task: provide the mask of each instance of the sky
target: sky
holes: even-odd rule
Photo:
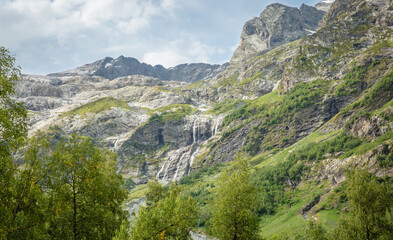
[[[22,67],[22,73],[44,75],[71,69],[107,57],[116,58],[121,55],[134,58],[153,65],[160,64],[167,68],[183,63],[201,62],[219,64],[229,61],[238,44],[243,25],[250,19],[259,15],[267,5],[277,2],[294,7],[298,7],[303,3],[314,6],[320,0],[0,0],[0,46],[7,47],[16,58],[16,64]]]

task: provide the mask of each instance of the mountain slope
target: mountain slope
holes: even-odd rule
[[[344,0],[334,2],[319,24],[318,30],[295,41],[287,31],[280,32],[289,42],[270,49],[255,50],[250,44],[250,55],[243,55],[241,61],[232,61],[227,68],[213,77],[192,83],[177,81],[168,81],[143,75],[125,76],[109,80],[104,70],[100,76],[91,76],[108,63],[113,63],[113,59],[103,60],[79,69],[80,73],[63,73],[46,76],[25,76],[19,86],[21,97],[30,111],[31,135],[38,129],[45,130],[51,134],[67,135],[77,133],[95,138],[97,143],[111,148],[118,153],[120,170],[130,188],[139,185],[132,192],[130,201],[137,199],[135,205],[140,204],[146,181],[155,178],[165,184],[176,180],[204,207],[210,198],[216,175],[240,151],[250,160],[254,167],[253,181],[260,189],[260,207],[261,229],[267,237],[278,233],[291,235],[299,232],[309,217],[318,218],[332,228],[337,222],[338,216],[346,206],[345,195],[345,168],[364,168],[378,176],[389,179],[393,176],[392,164],[393,94],[393,1],[365,0]],[[202,230],[208,217],[204,215],[199,222]],[[283,18],[290,18],[293,11],[302,11],[292,9]],[[281,5],[273,5],[285,9],[291,9]],[[134,207],[130,202],[129,209]]]

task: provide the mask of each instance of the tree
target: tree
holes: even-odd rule
[[[113,237],[125,218],[126,216],[122,208],[122,204],[127,195],[125,190],[122,186],[123,181],[121,175],[116,173],[117,165],[117,155],[107,149],[101,149],[94,145],[89,139],[78,137],[74,135],[68,141],[64,141],[58,144],[50,156],[50,171],[46,179],[45,185],[49,201],[49,206],[48,233],[52,239],[109,239]]]
[[[335,234],[338,239],[363,239],[367,240],[376,239],[391,239],[391,234],[393,231],[393,227],[388,217],[388,212],[392,209],[393,203],[390,198],[388,188],[383,184],[378,182],[375,176],[363,170],[358,170],[349,174],[348,181],[347,195],[349,200],[349,208],[352,215],[341,219],[337,228]]]
[[[181,188],[172,183],[168,191],[165,192],[160,184],[156,180],[148,184],[147,202],[147,206],[140,208],[138,213],[132,221],[131,234],[131,239],[139,240],[164,239],[188,239],[190,229],[194,226],[197,215],[197,206],[195,201],[190,197],[185,197],[181,195]]]
[[[237,156],[230,166],[223,171],[220,176],[217,183],[217,187],[215,191],[216,195],[212,207],[212,217],[210,221],[211,229],[212,234],[220,239],[231,240],[246,240],[259,239],[258,230],[258,221],[256,213],[254,211],[256,207],[257,197],[256,187],[250,183],[250,171],[249,162],[239,156]]]
[[[21,229],[17,224],[25,197],[24,193],[18,192],[18,188],[22,185],[16,183],[20,177],[18,164],[13,159],[13,154],[24,141],[27,133],[27,113],[22,104],[17,102],[15,99],[16,92],[15,87],[19,79],[20,73],[20,68],[15,66],[15,58],[11,56],[8,50],[0,46],[0,200],[0,239],[7,238],[11,232],[17,231]],[[26,228],[28,226],[22,226]]]
[[[307,235],[307,239],[312,240],[327,240],[326,234],[326,230],[323,228],[322,223],[313,219],[310,219],[308,223]]]

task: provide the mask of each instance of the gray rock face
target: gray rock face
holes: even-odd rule
[[[303,4],[300,9],[286,6],[278,3],[270,5],[262,12],[260,16],[248,21],[243,28],[239,45],[232,57],[231,63],[238,62],[246,58],[256,54],[299,39],[316,31],[319,22],[322,18],[325,12]]]
[[[72,70],[51,74],[48,76],[64,76],[89,75],[100,76],[111,80],[120,77],[132,75],[140,75],[152,77],[162,80],[169,80],[189,82],[194,82],[213,77],[224,70],[225,70],[228,64],[221,65],[215,64],[216,65],[201,63],[182,64],[168,69],[160,65],[153,66],[148,64],[139,62],[137,59],[129,57],[121,56],[115,59],[108,57]]]

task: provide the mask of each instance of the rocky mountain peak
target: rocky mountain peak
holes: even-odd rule
[[[110,80],[120,77],[135,75],[139,75],[157,78],[161,80],[169,80],[189,82],[194,82],[213,77],[224,70],[225,70],[228,64],[219,65],[219,64],[194,63],[188,64],[181,64],[167,69],[161,65],[157,65],[153,66],[149,64],[142,63],[135,58],[129,57],[125,57],[122,55],[115,59],[107,57],[89,64],[84,65],[75,69],[70,70],[58,73],[49,74],[48,76],[56,77],[84,75],[95,76],[100,76]]]
[[[269,50],[286,43],[291,42],[313,33],[317,29],[319,21],[321,20],[325,12],[319,10],[314,7],[303,4],[300,8],[291,7],[276,3],[268,6],[260,15],[260,16],[248,21],[243,28],[239,45],[232,57],[231,62],[232,63],[238,62],[246,58],[264,51]]]

